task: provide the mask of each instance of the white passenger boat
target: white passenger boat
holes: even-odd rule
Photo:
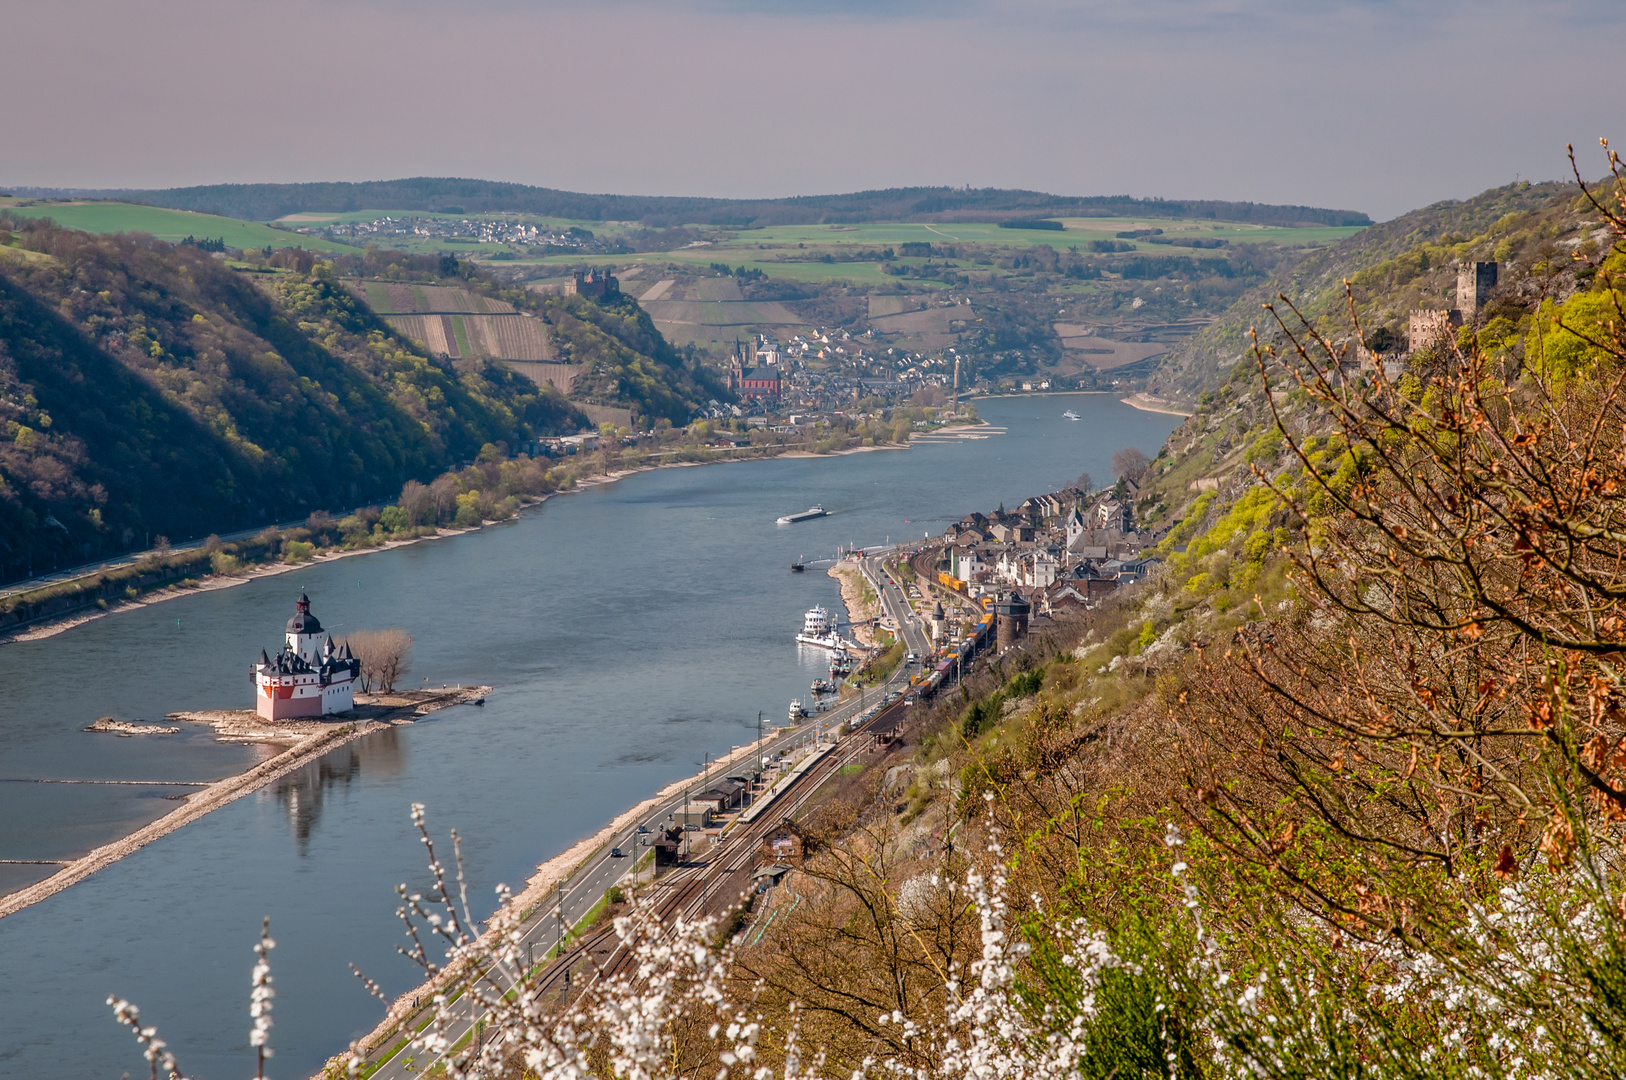
[[[1081,420],[1082,416],[1071,410],[1067,410],[1062,414],[1063,418],[1075,421]]]
[[[828,611],[821,606],[815,606],[805,613],[803,630],[795,636],[798,643],[836,650],[841,650],[844,644],[834,631],[834,624]]]
[[[809,714],[807,710],[802,704],[800,700],[792,700],[789,706],[788,721],[794,724],[807,717]]]

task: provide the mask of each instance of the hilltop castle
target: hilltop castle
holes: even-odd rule
[[[309,597],[302,593],[296,604],[296,614],[287,621],[284,648],[272,658],[263,650],[252,670],[257,714],[270,721],[327,715],[349,711],[354,705],[354,683],[359,675],[360,661],[354,658],[347,643],[337,649],[310,609]]]
[[[1408,352],[1429,348],[1449,341],[1455,327],[1474,325],[1490,293],[1498,285],[1498,264],[1494,262],[1466,262],[1459,266],[1456,287],[1456,307],[1446,310],[1415,310],[1410,313],[1407,340]]]
[[[584,271],[576,268],[573,272],[572,281],[563,287],[563,293],[601,298],[613,298],[619,295],[619,282],[609,270],[597,271]]]

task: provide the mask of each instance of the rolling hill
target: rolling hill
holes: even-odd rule
[[[365,209],[434,211],[463,214],[509,211],[579,220],[638,222],[654,228],[688,223],[738,227],[830,222],[899,221],[996,221],[1061,216],[1113,216],[1190,217],[1261,224],[1350,226],[1371,224],[1368,215],[1356,211],[1211,200],[1144,199],[1127,196],[1061,196],[1025,190],[920,187],[756,200],[576,193],[526,185],[472,179],[422,177],[357,183],[227,184],[156,190],[65,190],[22,188],[13,190],[30,196],[117,199],[257,221],[270,221],[298,212],[341,213]]]

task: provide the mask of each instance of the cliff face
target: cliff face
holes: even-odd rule
[[[159,534],[180,540],[393,496],[407,479],[426,480],[479,454],[482,446],[580,430],[586,419],[562,398],[495,365],[460,371],[400,336],[319,266],[312,272],[242,273],[201,251],[136,236],[93,236],[38,222],[0,222],[0,581],[125,550]]]

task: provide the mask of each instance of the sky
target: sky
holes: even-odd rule
[[[1062,194],[1253,200],[1363,210],[1380,219],[1513,181],[1565,176],[1565,143],[1575,143],[1589,177],[1604,171],[1598,136],[1626,141],[1626,4],[1618,0],[1040,0],[658,0],[14,0],[7,4],[6,108],[0,109],[0,184],[99,188],[452,175],[594,192],[759,198],[935,184],[1033,188]]]

